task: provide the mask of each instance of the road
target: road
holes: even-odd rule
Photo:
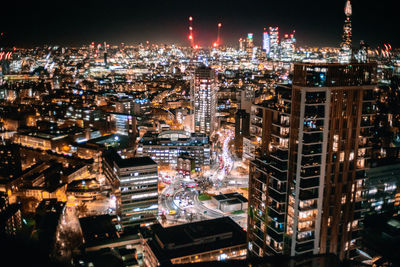
[[[165,214],[164,224],[168,226],[180,223],[184,223],[201,220],[217,218],[225,216],[229,216],[245,228],[247,218],[246,213],[238,215],[234,215],[220,211],[209,201],[200,201],[198,197],[200,188],[186,188],[180,183],[188,181],[179,176],[172,176],[170,184],[165,187],[160,196],[160,213]],[[213,185],[210,190],[216,192],[223,191],[230,188],[232,191],[236,188],[248,186],[248,178],[244,177],[232,177],[232,169],[237,165],[231,152],[229,144],[233,138],[233,133],[228,130],[222,130],[218,133],[221,146],[221,153],[218,157],[218,161],[204,176],[204,178],[209,178]]]

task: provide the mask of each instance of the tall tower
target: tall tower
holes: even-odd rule
[[[211,135],[215,127],[216,109],[216,90],[217,92],[216,84],[215,73],[213,69],[209,67],[205,66],[199,66],[195,71],[194,80],[192,84],[192,89],[194,100],[194,110],[195,132]]]
[[[283,40],[282,38],[281,47],[281,60],[284,61],[289,62],[293,60],[295,53],[295,48],[296,40],[294,34],[295,34],[295,30],[292,34],[285,34]]]
[[[253,37],[253,33],[248,33],[246,40],[246,50],[248,53],[252,53],[253,52],[254,42]]]
[[[263,50],[265,50],[266,54],[269,54],[270,50],[270,38],[268,33],[265,28],[263,34]]]
[[[269,57],[274,60],[278,60],[279,56],[279,28],[277,27],[269,27],[269,31],[270,45]]]
[[[342,63],[349,63],[351,59],[352,53],[352,24],[351,22],[352,8],[350,0],[347,0],[344,11],[346,16],[343,29],[342,41],[340,47],[339,58],[339,62]]]
[[[362,227],[362,211],[363,189],[371,153],[371,128],[373,124],[373,91],[376,84],[376,64],[354,64],[350,65],[332,64],[294,64],[293,86],[284,85],[276,87],[276,97],[263,103],[262,120],[263,135],[260,155],[250,165],[248,234],[249,254],[254,256],[279,255],[295,255],[334,253],[342,260],[354,257],[356,252]]]

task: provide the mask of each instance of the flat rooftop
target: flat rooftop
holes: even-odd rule
[[[149,157],[138,157],[122,159],[120,155],[114,150],[110,150],[105,152],[105,157],[107,161],[111,162],[115,162],[118,166],[120,168],[138,167],[142,166],[151,165],[157,165],[157,164],[154,160]]]
[[[215,219],[174,226],[165,228],[158,224],[150,227],[153,233],[153,238],[149,239],[148,243],[154,253],[161,262],[168,261],[172,259],[205,252],[239,245],[246,245],[246,232],[235,222],[229,217],[224,217]]]

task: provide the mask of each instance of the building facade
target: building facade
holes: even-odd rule
[[[217,88],[214,70],[209,67],[201,66],[195,70],[194,79],[192,85],[192,92],[194,100],[193,106],[194,104],[195,126],[195,132],[210,135],[213,133],[215,127],[216,113],[216,94]]]
[[[117,197],[117,212],[121,218],[121,222],[124,227],[150,223],[154,221],[158,212],[158,165],[149,157],[143,157],[122,159],[116,151],[106,151],[104,154],[104,173],[107,179],[113,184]]]
[[[176,168],[180,157],[184,155],[194,159],[195,171],[198,172],[206,170],[210,167],[210,160],[211,154],[210,149],[209,138],[204,134],[194,134],[184,131],[165,131],[159,134],[155,134],[151,133],[145,134],[138,144],[137,155],[140,156],[147,156],[152,158],[156,162],[161,165],[167,165],[171,167]]]
[[[376,65],[368,64],[343,65],[338,64],[295,64],[293,83],[292,87],[280,86],[276,89],[276,97],[264,104],[262,144],[260,154],[250,165],[249,196],[248,238],[251,254],[260,256],[282,254],[294,256],[308,254],[331,253],[338,255],[340,259],[353,258],[359,243],[362,217],[362,203],[366,172],[370,164],[371,146],[370,137],[373,124],[373,90],[376,85]]]

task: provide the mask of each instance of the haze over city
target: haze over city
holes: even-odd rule
[[[100,42],[136,44],[141,42],[186,44],[187,16],[194,16],[196,34],[201,46],[209,46],[215,36],[215,26],[218,21],[223,23],[222,37],[225,45],[234,45],[244,32],[254,32],[257,37],[261,35],[263,28],[272,25],[280,26],[284,32],[297,31],[300,45],[305,46],[338,46],[341,32],[343,1],[300,1],[290,0],[282,2],[276,1],[203,1],[196,3],[178,0],[172,1],[104,1],[73,1],[60,5],[48,0],[42,1],[19,1],[17,7],[11,0],[1,4],[3,26],[0,31],[7,33],[5,43],[14,46],[31,46],[44,44],[53,45],[80,45],[93,42]],[[354,25],[354,41],[364,40],[368,43],[381,46],[385,43],[389,42],[399,47],[400,39],[393,28],[397,23],[397,16],[393,1],[389,0],[378,1],[366,0],[355,0],[353,4],[357,8],[353,15]],[[256,42],[260,45],[261,39],[256,37]]]

